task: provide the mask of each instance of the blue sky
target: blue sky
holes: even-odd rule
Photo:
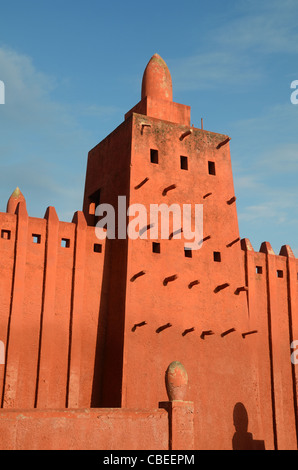
[[[291,103],[291,82],[298,79],[298,0],[254,0],[200,1],[152,0],[148,2],[133,1],[69,0],[11,0],[0,5],[0,78],[5,84],[5,105],[0,105],[0,211],[5,211],[7,200],[16,186],[20,187],[27,201],[29,215],[42,218],[48,205],[55,206],[60,220],[71,221],[74,211],[82,209],[87,152],[123,121],[124,114],[140,100],[141,82],[144,69],[151,56],[157,51],[168,64],[172,76],[174,101],[192,106],[191,122],[198,128],[203,116],[205,130],[229,134],[240,231],[241,237],[250,239],[256,251],[263,241],[269,241],[277,254],[282,244],[289,244],[298,257],[298,184],[298,106]]]

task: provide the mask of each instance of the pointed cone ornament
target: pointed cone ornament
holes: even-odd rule
[[[156,100],[162,100],[171,101],[173,100],[172,85],[172,81],[170,72],[166,63],[158,54],[154,54],[148,63],[144,72],[142,83],[142,99],[148,96]]]
[[[26,204],[25,198],[19,188],[20,187],[17,187],[10,197],[7,204],[7,208],[6,212],[14,214],[16,211],[18,204],[22,202]]]

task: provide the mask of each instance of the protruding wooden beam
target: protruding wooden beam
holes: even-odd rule
[[[145,321],[138,323],[133,326],[131,331],[134,332],[135,332],[138,327],[141,327],[147,325],[147,322]]]
[[[163,284],[165,286],[167,286],[168,283],[171,282],[175,281],[178,277],[176,274],[171,276],[170,276],[164,279]]]
[[[171,190],[176,189],[177,185],[176,187],[176,184],[173,184],[167,187],[163,190],[162,195],[164,196]]]
[[[216,148],[219,149],[223,146],[227,144],[231,139],[229,136],[228,138],[227,138],[218,144]]]
[[[189,129],[183,133],[180,137],[179,140],[181,141],[186,137],[192,134],[193,132],[193,130],[191,129]]]

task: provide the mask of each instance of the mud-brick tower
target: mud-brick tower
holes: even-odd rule
[[[297,449],[298,421],[298,350],[292,351],[298,340],[298,261],[287,244],[276,255],[269,242],[263,242],[257,253],[247,238],[240,241],[228,136],[193,127],[190,120],[190,107],[173,102],[171,76],[165,63],[156,53],[149,62],[143,77],[141,101],[127,113],[121,125],[89,152],[83,210],[75,212],[72,222],[60,222],[54,207],[48,207],[43,219],[28,216],[25,197],[17,187],[9,199],[6,212],[0,215],[0,449],[23,449],[186,450],[193,449]],[[184,250],[190,244],[184,218],[185,207],[191,208],[193,231],[196,223],[196,206],[203,207],[203,232],[195,236],[197,250]],[[106,239],[98,240],[95,228],[99,219],[98,205],[109,213]],[[180,376],[186,396],[174,392]],[[160,216],[158,222],[148,217],[153,206]],[[127,237],[127,225],[133,229]],[[171,212],[176,207],[174,222]],[[114,219],[116,231],[112,238]],[[162,230],[168,226],[168,236]]]
[[[104,407],[150,408],[163,399],[167,399],[165,386],[159,379],[173,360],[181,361],[189,374],[189,390],[187,399],[195,402],[196,448],[230,448],[232,436],[238,423],[244,434],[247,427],[236,414],[244,410],[254,442],[266,440],[266,448],[273,448],[276,440],[276,410],[272,391],[273,381],[271,339],[268,329],[267,306],[257,316],[258,307],[251,309],[248,282],[247,260],[252,248],[247,240],[240,242],[228,136],[193,127],[190,121],[190,107],[173,102],[171,76],[166,64],[157,53],[148,63],[143,76],[141,101],[125,115],[125,121],[104,140],[89,152],[83,210],[89,226],[95,223],[94,209],[98,203],[113,205],[117,217],[123,218],[123,207],[118,209],[118,196],[126,196],[126,208],[134,204],[143,204],[150,211],[150,204],[184,205],[203,204],[203,245],[199,250],[186,251],[183,235],[151,240],[150,219],[139,230],[148,235],[134,239],[126,238],[122,228],[114,240],[107,240],[104,276],[102,290],[106,300],[104,356],[104,366],[99,378],[101,391],[96,405]],[[280,424],[281,434],[291,428],[283,447],[296,447],[296,438],[293,397],[290,392],[291,397],[284,400]],[[289,359],[286,368],[290,387],[291,365]],[[260,257],[269,256],[266,244]],[[267,302],[266,282],[261,288]],[[255,283],[255,266],[252,260],[253,279]],[[289,343],[286,336],[286,350],[289,354]]]

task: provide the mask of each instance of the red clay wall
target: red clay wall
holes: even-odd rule
[[[163,376],[170,362],[180,360],[189,374],[188,399],[195,403],[195,449],[230,449],[240,440],[235,421],[239,403],[248,415],[248,427],[241,446],[250,432],[255,443],[264,441],[266,449],[297,448],[297,366],[291,364],[290,342],[298,339],[297,280],[298,263],[288,247],[283,247],[279,256],[274,254],[269,244],[263,244],[259,253],[254,252],[248,240],[243,240],[241,249],[238,228],[232,173],[228,144],[219,149],[215,146],[227,137],[193,128],[189,138],[179,140],[186,127],[135,114],[90,153],[86,182],[84,211],[88,220],[88,195],[100,188],[103,202],[117,206],[117,195],[127,195],[127,204],[195,203],[204,205],[204,241],[202,249],[193,252],[193,258],[184,258],[184,240],[161,240],[161,254],[152,253],[152,240],[97,240],[93,226],[87,226],[83,212],[76,213],[72,223],[60,222],[53,207],[48,209],[44,219],[30,218],[22,202],[16,213],[0,213],[0,339],[6,346],[5,364],[0,366],[0,388],[3,409],[56,409],[107,406],[154,409],[160,401],[167,400]],[[149,162],[150,148],[159,149],[159,165]],[[189,156],[187,171],[180,169],[180,155]],[[216,162],[216,175],[207,174],[209,160]],[[175,183],[177,188],[162,197],[163,188]],[[164,287],[163,279],[175,274],[178,278]],[[115,448],[122,448],[120,435],[115,432]],[[29,430],[38,414],[33,414],[26,422]],[[214,262],[213,251],[221,252],[221,262]],[[121,432],[126,429],[125,413],[120,421]],[[157,329],[168,323],[172,325],[161,332]],[[103,246],[100,253],[94,251],[95,244]],[[143,270],[146,274],[135,279],[134,275]],[[141,129],[144,120],[152,126]],[[67,247],[61,247],[61,239],[67,240]],[[201,336],[203,331],[212,331],[212,335]],[[45,430],[46,417],[39,425]],[[4,421],[14,416],[2,414]],[[188,287],[196,279],[200,284]],[[48,429],[55,429],[55,419]],[[144,326],[133,328],[145,321]]]
[[[184,240],[155,240],[160,242],[161,254],[152,253],[152,240],[128,240],[128,265],[123,373],[123,407],[131,407],[133,403],[142,403],[149,407],[159,398],[166,399],[163,383],[158,379],[173,359],[183,363],[190,377],[190,386],[187,399],[195,402],[196,448],[231,448],[234,433],[233,414],[235,405],[240,402],[246,407],[249,417],[251,430],[255,439],[261,440],[263,435],[262,422],[259,411],[259,397],[258,382],[252,354],[254,337],[243,339],[241,335],[250,329],[246,292],[235,293],[237,288],[245,286],[245,274],[237,221],[236,205],[227,203],[234,195],[232,172],[228,144],[219,149],[215,149],[227,136],[194,129],[192,134],[180,141],[180,137],[190,128],[139,115],[133,115],[133,130],[130,203],[143,203],[149,210],[149,204],[193,204],[204,204],[204,238],[208,236],[201,249],[193,252],[192,259],[184,256]],[[159,164],[150,163],[150,149],[157,149],[159,153]],[[182,170],[180,165],[180,155],[188,157],[188,171]],[[215,161],[216,175],[208,174],[208,161]],[[164,287],[163,282],[165,278],[177,274],[177,279]],[[163,197],[163,189],[175,183],[176,188]],[[213,262],[213,251],[221,252],[221,262]],[[143,270],[146,274],[131,282],[133,275]],[[202,331],[211,331],[215,333],[202,339]],[[159,333],[157,329],[169,323],[173,325]],[[197,279],[200,283],[190,289],[188,284]],[[147,177],[148,181],[139,189],[134,188]],[[133,330],[133,326],[146,321],[146,325]],[[236,330],[221,338],[221,334],[233,328]],[[225,288],[216,292],[218,287],[226,283],[230,284]],[[141,132],[144,121],[150,125]],[[191,328],[195,330],[183,335],[186,330]]]
[[[255,441],[265,441],[266,448],[297,448],[292,369],[290,358],[289,305],[292,305],[292,317],[297,306],[293,296],[289,297],[286,262],[283,257],[273,257],[268,272],[268,280],[259,287],[261,291],[254,295],[254,287],[249,284],[249,277],[240,243],[235,202],[230,202],[234,195],[232,172],[228,143],[218,150],[217,145],[228,137],[192,128],[192,134],[184,139],[179,139],[189,128],[134,113],[131,169],[130,204],[141,203],[149,209],[149,204],[195,203],[204,205],[204,244],[200,250],[194,251],[192,259],[184,257],[184,240],[155,240],[160,242],[161,254],[152,253],[152,240],[128,240],[128,254],[125,337],[124,343],[122,407],[145,406],[151,407],[159,399],[166,399],[165,389],[158,377],[162,376],[171,360],[180,360],[190,375],[190,386],[187,398],[195,403],[196,449],[232,448],[235,431],[234,413],[241,402],[248,415],[248,431],[252,433]],[[158,149],[159,164],[150,163],[150,149]],[[188,156],[188,172],[180,168],[180,155]],[[215,161],[216,175],[208,174],[208,161]],[[221,262],[213,262],[213,251],[221,252]],[[164,286],[164,278],[177,275],[176,280]],[[163,197],[163,189],[173,184],[177,186]],[[276,275],[276,269],[283,269],[284,279],[279,279]],[[291,291],[295,292],[294,277],[294,267],[292,267]],[[214,335],[202,337],[202,332],[211,330]],[[199,279],[199,284],[189,289],[189,283]],[[253,302],[263,311],[262,315],[254,310]],[[162,331],[157,330],[168,323],[172,326]],[[146,273],[135,280],[134,275],[142,271]],[[148,181],[139,188],[138,186],[146,177]],[[225,286],[222,290],[217,291],[218,286]],[[191,327],[195,330],[185,334]],[[138,323],[144,326],[134,328]]]
[[[101,295],[101,288],[105,250],[105,243],[101,242],[101,252],[94,252],[94,244],[99,245],[93,228],[88,227],[82,213],[75,214],[73,223],[60,222],[53,207],[49,208],[44,219],[29,218],[24,203],[19,205],[18,214],[0,213],[0,293],[1,297],[0,312],[0,339],[5,344],[6,354],[5,364],[1,365],[0,390],[3,408],[57,408],[90,406],[93,385],[94,363],[101,363],[101,351],[98,347],[98,328],[100,337],[101,318],[100,313],[104,300]],[[61,239],[66,239],[67,248],[61,246]]]
[[[181,361],[189,374],[188,400],[195,403],[182,411],[173,405],[172,416],[177,416],[181,437],[184,429],[183,418],[194,414],[194,445],[196,449],[266,448],[297,449],[298,366],[291,363],[291,342],[298,339],[298,264],[289,247],[284,246],[277,257],[268,243],[263,243],[260,252],[254,252],[248,240],[240,241],[228,136],[188,127],[191,108],[147,95],[126,115],[126,119],[115,131],[89,152],[86,179],[83,212],[76,212],[72,223],[60,222],[53,207],[48,209],[44,219],[28,218],[25,202],[20,203],[16,213],[0,214],[0,339],[5,345],[5,364],[0,366],[0,391],[3,410],[0,414],[0,428],[4,448],[30,448],[167,449],[169,437],[166,411],[155,409],[158,403],[167,401],[164,374],[171,361]],[[118,196],[126,196],[126,208],[134,203],[142,204],[149,210],[150,204],[192,204],[203,204],[203,246],[189,257],[184,254],[184,238],[165,240],[159,236],[160,253],[152,253],[152,239],[117,239]],[[99,241],[95,236],[94,196],[100,190],[100,202],[114,206],[116,217],[116,240]],[[73,410],[98,406],[123,409],[113,410]],[[158,150],[158,164],[150,161],[150,149]],[[180,156],[188,157],[188,169],[181,169]],[[154,411],[131,412],[132,407]],[[67,247],[60,246],[63,238]]]
[[[114,450],[167,450],[169,441],[168,422],[168,413],[164,410],[132,410],[110,409],[82,409],[78,410],[42,410],[28,411],[24,410],[8,411],[0,411],[0,450]]]
[[[245,261],[249,301],[249,311],[251,323],[258,332],[255,336],[256,340],[255,354],[256,366],[258,371],[264,431],[267,441],[272,428],[274,432],[273,436],[276,447],[280,449],[297,449],[297,380],[298,366],[291,363],[291,342],[298,338],[297,319],[297,293],[298,285],[297,281],[298,263],[289,247],[283,246],[280,255],[275,255],[269,243],[263,243],[260,252],[255,252],[248,240],[243,240],[242,246],[245,251]],[[271,392],[271,400],[268,399]]]

